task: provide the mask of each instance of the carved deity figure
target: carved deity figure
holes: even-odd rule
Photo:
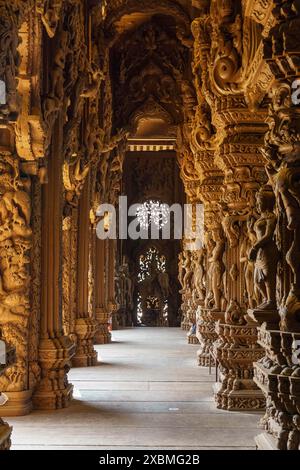
[[[293,426],[293,430],[291,431],[290,431],[287,443],[287,450],[299,450],[300,448],[300,416],[298,415],[294,415],[292,421]]]
[[[281,168],[276,177],[276,191],[280,198],[284,209],[285,209],[288,225],[288,229],[293,232],[293,241],[286,255],[286,259],[292,271],[293,277],[289,294],[286,300],[286,312],[289,317],[289,321],[293,321],[294,314],[299,321],[300,293],[300,207],[299,187],[300,169],[300,151],[294,153],[296,154],[291,153],[288,157],[292,160],[291,168]]]
[[[212,251],[211,257],[209,259],[210,266],[209,271],[209,277],[211,281],[211,285],[214,299],[214,311],[220,311],[221,309],[223,279],[223,275],[225,270],[225,266],[223,260],[223,256],[225,249],[225,242],[223,233],[222,228],[216,228],[212,230],[212,237],[215,245]]]
[[[115,293],[117,303],[122,307],[129,309],[133,309],[133,296],[135,285],[134,277],[130,271],[129,266],[127,259],[125,259],[123,263],[117,270],[115,278],[115,287],[116,295]]]
[[[180,253],[178,257],[178,276],[179,282],[183,290],[183,283],[185,272],[184,265],[185,267],[185,255],[184,251]]]
[[[130,309],[133,308],[133,299],[134,283],[131,276],[128,264],[126,263],[124,266],[124,289],[125,295],[126,307]]]
[[[66,192],[66,200],[69,205],[73,207],[77,207],[82,190],[87,176],[90,169],[88,164],[81,168],[82,164],[81,160],[82,156],[79,154],[74,154],[69,162],[65,162],[63,166],[63,179],[64,185]]]
[[[205,248],[201,248],[203,249],[199,250],[198,254],[195,260],[194,281],[194,285],[198,299],[201,301],[203,301],[205,297],[206,288],[205,281],[205,276],[206,272],[205,265],[206,256],[206,252]]]
[[[52,127],[59,109],[64,105],[65,93],[65,77],[64,72],[66,63],[66,59],[68,51],[69,33],[63,30],[60,34],[58,46],[54,56],[53,67],[51,73],[51,77],[48,96],[44,99],[44,118],[49,132],[47,138],[46,147],[50,146],[50,142],[52,133]]]
[[[163,298],[167,299],[169,297],[170,291],[170,281],[169,274],[166,272],[162,272],[158,273],[158,279],[161,289],[163,297]]]
[[[256,238],[256,234],[254,230],[254,219],[250,218],[245,226],[244,235],[244,239],[241,246],[240,256],[240,261],[244,266],[244,271],[246,291],[246,296],[248,304],[250,309],[254,309],[256,305],[257,301],[254,286],[254,262],[249,259],[251,249],[255,244],[257,240]]]
[[[259,219],[256,222],[254,228],[257,239],[250,252],[249,259],[255,262],[254,281],[257,295],[261,295],[263,302],[258,307],[259,310],[276,310],[276,282],[277,266],[279,259],[279,254],[275,240],[275,232],[277,220],[274,210],[275,206],[275,196],[271,187],[267,185],[262,187],[257,196],[257,209],[260,215]]]
[[[192,256],[191,252],[185,252],[184,259],[184,263],[183,267],[184,271],[183,282],[183,287],[182,292],[186,292],[191,286],[191,281],[193,276],[192,263]]]

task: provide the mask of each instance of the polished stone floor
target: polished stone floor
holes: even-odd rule
[[[196,449],[255,449],[254,437],[259,431],[257,424],[261,415],[257,413],[233,413],[216,410],[212,396],[212,386],[215,375],[210,376],[206,368],[199,368],[196,364],[197,345],[188,345],[184,332],[179,329],[155,328],[136,328],[113,332],[113,342],[109,345],[96,346],[100,362],[98,367],[90,368],[72,369],[69,375],[75,389],[75,399],[70,408],[53,412],[34,411],[30,416],[8,419],[13,426],[13,449]]]

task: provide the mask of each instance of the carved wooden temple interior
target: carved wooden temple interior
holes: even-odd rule
[[[0,0],[0,336],[7,353],[0,365],[0,427],[0,449],[9,449],[14,440],[10,420],[28,415],[34,410],[47,410],[53,414],[73,403],[73,386],[69,378],[70,370],[97,367],[97,344],[104,352],[116,330],[123,328],[182,328],[182,337],[199,373],[216,367],[217,379],[210,392],[215,407],[226,412],[258,412],[256,445],[261,449],[300,450],[300,49],[300,2],[291,0]],[[189,239],[151,240],[100,239],[97,235],[98,206],[109,203],[118,209],[122,195],[129,205],[142,204],[146,212],[164,204],[201,205],[204,209],[204,231],[202,247],[192,250]],[[197,358],[189,344],[197,344]]]

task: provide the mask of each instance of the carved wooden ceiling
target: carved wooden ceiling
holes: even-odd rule
[[[176,138],[178,125],[184,121],[184,103],[194,94],[191,70],[191,48],[192,44],[190,26],[191,19],[189,13],[191,9],[186,7],[191,3],[186,1],[178,2],[152,0],[146,3],[129,0],[121,2],[120,0],[109,5],[106,22],[107,32],[113,43],[111,58],[113,85],[114,113],[114,129],[129,128],[131,137],[145,140],[156,139]]]

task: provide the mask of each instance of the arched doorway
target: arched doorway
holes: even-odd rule
[[[166,256],[160,253],[158,249],[154,246],[150,246],[140,255],[138,260],[137,291],[136,303],[135,306],[138,324],[146,326],[169,326],[169,296],[171,292],[170,286],[169,275],[167,271],[167,263]]]

